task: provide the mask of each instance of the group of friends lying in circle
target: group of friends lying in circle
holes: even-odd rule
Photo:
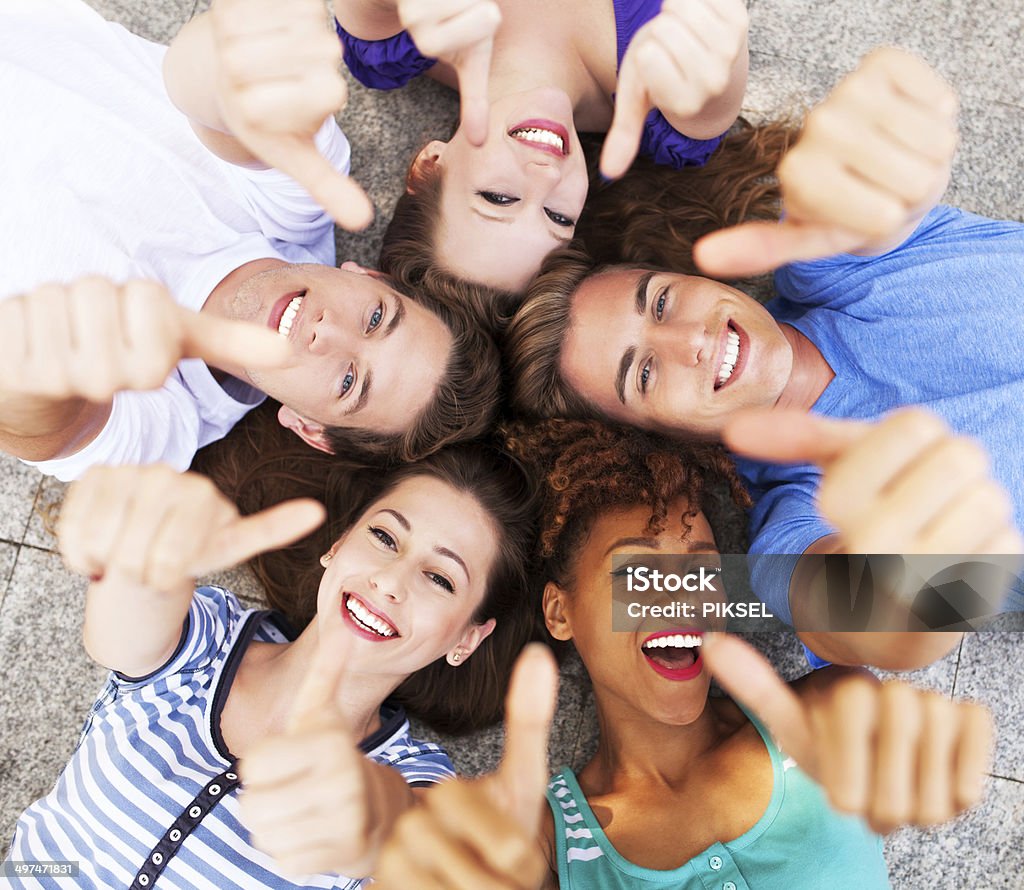
[[[9,0],[0,14],[0,94],[17,139],[4,142],[2,184],[12,226],[0,244],[0,449],[72,485],[57,527],[67,565],[89,577],[83,638],[88,655],[112,672],[55,787],[18,819],[10,859],[80,862],[79,887],[359,887],[372,877],[383,888],[888,887],[880,835],[902,825],[937,825],[979,801],[992,752],[988,710],[870,675],[863,665],[899,670],[925,666],[954,648],[960,634],[830,632],[811,557],[827,553],[1020,554],[1024,485],[1019,406],[1024,402],[1024,344],[999,334],[1021,311],[1024,228],[940,205],[957,141],[955,92],[922,60],[895,48],[874,51],[795,127],[736,122],[747,79],[747,15],[743,1],[334,0],[332,22],[321,0],[217,0],[164,48],[103,20],[80,0]],[[615,554],[718,553],[707,505],[721,488],[750,513],[752,554],[794,554],[787,572],[758,561],[751,583],[772,612],[793,625],[815,670],[791,684],[720,622],[704,622],[670,646],[652,647],[649,632],[613,632],[609,572]],[[349,146],[333,116],[346,100],[340,61],[366,86],[391,90],[424,73],[461,91],[458,130],[416,153],[377,270],[335,260],[333,225],[363,228],[374,210],[349,173]],[[547,738],[556,707],[557,667],[544,639],[559,655],[572,643],[592,681],[601,732],[596,754],[580,769],[547,773]],[[505,756],[493,775],[458,779],[443,748],[411,737],[406,710],[443,732],[467,732],[505,717]],[[198,577],[252,559],[277,610],[255,610]],[[776,296],[764,305],[733,285],[773,270]],[[17,887],[61,886],[39,874],[11,878]]]

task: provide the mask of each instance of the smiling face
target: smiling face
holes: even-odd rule
[[[443,174],[443,188],[436,242],[438,260],[451,273],[476,283],[516,292],[524,290],[548,253],[571,240],[587,194],[588,180],[582,149],[573,124],[573,110],[569,97],[559,90],[548,89],[510,95],[491,104],[490,130],[484,146],[472,146],[459,129],[448,143],[431,143],[426,152],[435,152]]]
[[[457,650],[461,664],[494,628],[493,619],[479,626],[471,620],[483,601],[498,548],[494,522],[474,497],[430,476],[416,476],[405,480],[368,508],[336,544],[319,588],[317,620],[322,645],[343,637],[341,644],[361,669],[402,678]]]
[[[588,278],[573,296],[569,330],[562,348],[561,371],[567,383],[608,417],[644,428],[716,436],[732,413],[742,408],[774,405],[784,390],[793,368],[793,351],[781,329],[764,307],[743,293],[713,280],[692,276],[631,270],[615,270]]]
[[[681,725],[693,722],[703,711],[711,680],[700,657],[699,634],[713,628],[699,617],[669,631],[644,626],[632,632],[613,631],[612,581],[613,556],[629,554],[708,554],[708,565],[717,565],[718,552],[712,531],[703,513],[696,514],[687,533],[681,518],[689,503],[682,497],[669,505],[666,527],[658,536],[646,531],[651,510],[647,505],[605,512],[596,519],[571,568],[572,588],[565,591],[550,583],[545,590],[545,614],[549,631],[558,639],[571,639],[586,667],[600,706],[638,711],[664,724]]]
[[[385,434],[402,433],[430,402],[447,365],[453,337],[439,317],[393,290],[378,275],[348,262],[340,269],[319,265],[282,265],[253,275],[241,284],[231,302],[232,317],[261,323],[286,336],[293,346],[293,358],[287,367],[270,371],[244,371],[244,375],[257,387],[289,408],[303,419],[319,425],[371,430]]]

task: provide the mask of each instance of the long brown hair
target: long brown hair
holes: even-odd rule
[[[705,166],[671,171],[640,158],[622,180],[593,188],[572,245],[548,256],[505,333],[503,341],[506,364],[511,381],[511,403],[516,410],[529,416],[598,417],[599,411],[566,383],[561,373],[562,347],[569,328],[573,297],[584,280],[618,267],[660,270],[699,275],[692,258],[693,243],[713,230],[748,220],[777,218],[780,209],[778,184],[772,174],[796,132],[787,122],[752,127],[744,122],[727,137]],[[764,280],[747,280],[736,283],[747,291],[764,290]]]
[[[586,205],[576,230],[576,240],[595,264],[623,263],[649,265],[684,274],[701,274],[692,260],[692,245],[701,237],[713,231],[745,221],[778,219],[780,207],[780,193],[774,169],[797,136],[797,127],[786,119],[754,126],[741,118],[704,165],[673,170],[657,165],[645,158],[638,158],[624,177],[615,181],[593,180]]]
[[[392,697],[439,732],[458,734],[484,727],[500,718],[506,685],[516,656],[526,641],[540,637],[539,606],[532,598],[526,576],[534,543],[536,512],[531,483],[515,459],[491,443],[472,443],[445,448],[416,463],[407,464],[387,474],[375,473],[312,449],[278,425],[269,409],[262,407],[230,435],[246,439],[255,428],[261,442],[268,433],[278,437],[278,447],[263,455],[248,448],[249,461],[238,460],[239,449],[230,450],[231,461],[215,460],[213,480],[247,514],[292,497],[313,497],[326,504],[328,516],[325,525],[289,548],[258,555],[251,564],[272,606],[282,611],[295,627],[303,627],[315,616],[318,590],[323,571],[318,559],[376,501],[406,479],[427,474],[473,496],[492,519],[500,550],[488,579],[486,596],[473,618],[478,624],[495,617],[497,627],[465,663],[455,669],[442,658],[409,677]],[[203,472],[210,462],[208,453],[201,453],[193,468]]]
[[[468,312],[482,329],[494,335],[503,330],[521,300],[522,295],[465,280],[446,270],[437,259],[437,235],[441,216],[440,207],[443,184],[443,170],[438,164],[428,161],[417,163],[418,153],[409,170],[406,190],[399,198],[385,233],[379,260],[379,268],[405,287],[428,295],[438,302]]]

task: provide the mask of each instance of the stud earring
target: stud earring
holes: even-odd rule
[[[326,568],[328,565],[333,555],[330,551],[321,556],[319,561],[322,567]]]
[[[462,655],[460,652],[457,651],[453,653],[452,658],[453,663],[458,663],[461,661]]]

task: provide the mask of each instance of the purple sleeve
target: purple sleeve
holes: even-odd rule
[[[658,164],[676,169],[691,165],[703,165],[721,142],[724,134],[710,139],[694,139],[676,131],[656,108],[646,118],[640,145],[639,153]]]
[[[343,57],[346,65],[354,77],[365,86],[376,89],[387,90],[401,87],[433,66],[437,60],[421,55],[406,30],[384,39],[371,41],[352,36],[336,21],[336,30],[343,47]]]
[[[722,140],[722,136],[704,140],[693,139],[676,131],[656,108],[650,112],[645,121],[639,153],[660,165],[679,169],[686,166],[703,165]],[[622,60],[635,33],[648,21],[661,11],[662,0],[613,0],[617,42],[617,69],[621,68]]]

